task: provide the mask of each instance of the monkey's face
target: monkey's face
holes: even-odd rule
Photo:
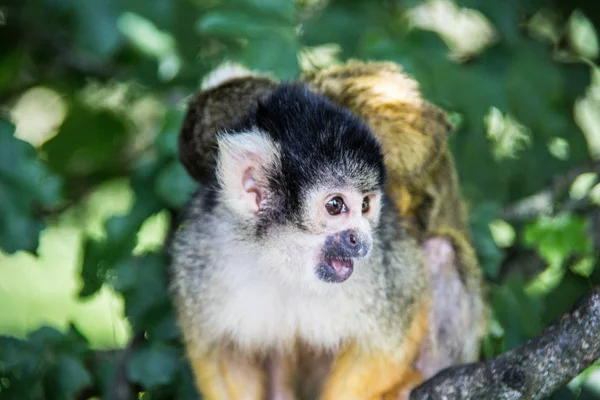
[[[325,282],[337,283],[342,282],[349,278],[353,272],[355,259],[369,257],[373,242],[373,229],[378,224],[381,194],[377,191],[365,193],[353,188],[338,188],[333,190],[322,190],[314,191],[305,201],[304,226],[311,234],[319,238],[317,242],[317,248],[313,249],[314,263],[314,272],[317,278]]]
[[[276,276],[293,285],[304,284],[317,290],[324,289],[324,283],[328,285],[340,283],[352,278],[354,270],[361,267],[360,261],[371,256],[376,229],[379,222],[382,195],[379,190],[363,191],[351,185],[333,186],[324,183],[314,185],[295,203],[299,209],[293,218],[269,225],[262,233],[259,241],[260,264],[266,267]],[[264,204],[265,213],[285,213],[291,203],[277,201],[277,196],[267,195]],[[270,216],[264,217],[259,210],[257,217],[273,221]]]

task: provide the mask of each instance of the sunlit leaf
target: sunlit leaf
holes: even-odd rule
[[[28,142],[34,146],[38,147],[50,138],[57,133],[58,128],[65,118],[67,111],[66,105],[60,94],[55,91],[45,87],[37,87],[29,90],[20,97],[11,111],[11,116],[16,126],[16,131],[15,136],[20,139]]]
[[[600,184],[596,184],[593,188],[590,189],[589,194],[589,198],[592,203],[598,206],[600,206]]]
[[[530,33],[534,36],[538,38],[550,41],[552,43],[557,43],[561,35],[561,28],[558,13],[550,9],[541,9],[531,17],[527,25]]]
[[[557,288],[564,278],[567,270],[563,268],[560,262],[555,264],[551,264],[543,271],[536,276],[527,284],[526,291],[528,295],[540,297],[546,295],[553,290]]]
[[[118,27],[132,43],[142,51],[154,57],[161,58],[175,51],[176,45],[172,36],[159,30],[151,21],[135,13],[130,12],[126,12],[119,17],[118,22]]]
[[[584,173],[578,176],[573,182],[570,188],[569,193],[570,197],[576,200],[580,200],[587,196],[593,186],[597,183],[598,179],[598,175],[592,171],[588,173]]]
[[[536,248],[539,254],[547,264],[547,268],[535,277],[529,284],[527,290],[532,295],[543,295],[554,289],[560,284],[566,273],[565,262],[572,256],[582,256],[586,257],[592,252],[593,242],[588,232],[589,228],[588,221],[578,216],[566,213],[562,213],[556,216],[543,216],[527,226],[524,232],[524,243],[528,246]]]
[[[121,31],[139,50],[146,54],[155,58],[159,61],[159,75],[166,80],[172,79],[179,71],[181,67],[181,61],[179,57],[175,40],[171,34],[161,31],[149,20],[133,12],[126,12],[119,17],[118,22],[118,26]]]
[[[588,278],[594,271],[597,260],[593,257],[584,257],[571,267],[572,271],[579,275]]]
[[[425,2],[409,11],[407,17],[412,24],[422,29],[430,30],[438,33],[448,45],[454,57],[459,58],[471,57],[481,52],[495,42],[497,38],[497,34],[489,21],[479,11],[459,7],[451,0],[434,0]]]
[[[487,136],[491,141],[495,157],[499,160],[506,158],[514,158],[518,152],[529,146],[531,139],[528,129],[520,123],[511,115],[503,115],[499,109],[493,107],[485,118],[485,122],[487,127]]]
[[[514,230],[512,226],[506,222],[498,219],[496,219],[490,223],[490,230],[495,242],[498,246],[502,248],[509,247],[514,243],[516,235]]]
[[[563,138],[555,137],[548,144],[548,148],[551,154],[556,158],[560,160],[567,160],[569,157],[569,142]]]
[[[595,159],[600,159],[600,113],[597,112],[600,108],[600,68],[596,67],[591,67],[591,73],[592,81],[584,96],[578,99],[574,106],[574,116],[576,122],[583,132],[588,145],[589,154]]]
[[[598,37],[593,23],[579,10],[574,11],[569,20],[568,27],[569,41],[577,53],[586,58],[593,59],[598,56]]]

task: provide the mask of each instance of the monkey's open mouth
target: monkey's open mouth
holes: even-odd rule
[[[317,268],[317,276],[322,280],[326,282],[339,283],[344,281],[349,278],[353,271],[353,259],[337,258],[324,258],[319,264]]]

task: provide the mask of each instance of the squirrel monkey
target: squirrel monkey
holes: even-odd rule
[[[208,84],[190,104],[179,138],[180,158],[189,174],[202,184],[188,205],[170,247],[173,274],[172,291],[187,352],[199,390],[206,400],[290,400],[294,399],[349,400],[406,399],[410,389],[449,365],[476,360],[485,326],[480,274],[469,239],[454,166],[445,144],[449,126],[442,111],[421,99],[417,86],[395,64],[350,62],[304,76],[300,83],[282,83],[244,71]]]

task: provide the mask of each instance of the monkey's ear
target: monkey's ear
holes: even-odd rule
[[[267,135],[258,131],[218,135],[218,141],[217,178],[220,184],[222,199],[231,209],[246,217],[252,217],[264,207],[268,198],[267,193],[268,188],[267,184],[268,172],[277,166],[279,149]]]
[[[218,132],[228,129],[235,125],[248,113],[255,107],[259,100],[266,98],[276,86],[276,82],[267,76],[259,76],[252,72],[241,69],[231,68],[226,65],[217,69],[206,78],[202,91],[195,95],[190,103],[178,137],[179,158],[191,177],[201,182],[211,178],[214,171],[216,151],[216,137]]]

